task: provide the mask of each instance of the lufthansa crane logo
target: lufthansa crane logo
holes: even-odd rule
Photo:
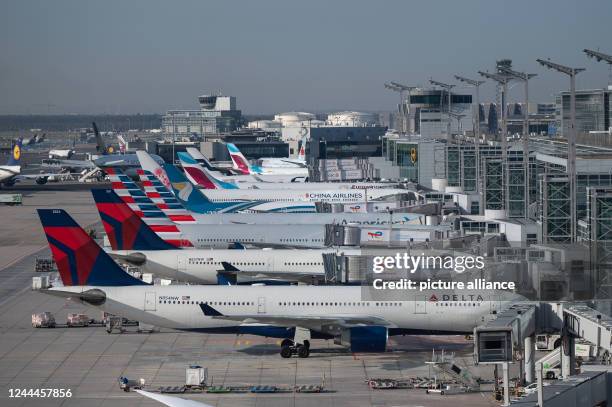
[[[416,147],[412,147],[410,150],[410,159],[413,164],[415,164],[416,163],[418,159],[418,155]]]
[[[13,157],[15,160],[19,160],[20,159],[21,151],[19,145],[15,145],[13,149]]]

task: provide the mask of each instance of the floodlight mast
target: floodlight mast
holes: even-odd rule
[[[576,108],[575,104],[576,98],[575,79],[577,74],[585,70],[584,68],[575,68],[555,63],[548,60],[537,59],[537,62],[548,69],[552,69],[570,76],[570,124],[567,139],[568,149],[566,170],[568,175],[570,187],[571,213],[571,241],[576,241],[576,175]],[[561,103],[563,106],[563,97],[561,97]]]
[[[582,50],[588,57],[596,59],[598,63],[599,62],[603,61],[608,63],[610,65],[609,70],[609,74],[608,85],[611,86],[612,84],[612,55],[605,54],[600,52],[587,49]]]
[[[480,180],[480,144],[481,140],[480,123],[481,120],[480,115],[479,87],[486,82],[484,81],[474,80],[458,75],[454,75],[455,79],[461,82],[466,83],[475,88],[476,104],[476,121],[474,130],[475,138],[476,174],[476,179]],[[482,189],[477,181],[479,196],[479,214],[484,215],[484,210]],[[483,141],[486,142],[486,132],[483,136]]]
[[[410,90],[417,88],[415,87],[411,87],[405,86],[392,81],[388,83],[384,83],[384,88],[400,93],[400,109],[402,122],[400,131],[403,133],[407,133],[406,126],[407,128],[406,122],[406,118],[403,107],[404,99],[404,91],[408,91],[408,108],[410,111]]]
[[[508,90],[508,83],[510,79],[507,75],[478,71],[479,74],[484,77],[492,80],[502,85],[502,93],[503,93],[501,110],[502,126],[501,142],[502,146],[502,159],[504,163],[506,162],[507,150],[507,122],[506,107],[504,106],[506,102]]]
[[[528,216],[528,209],[530,204],[529,187],[529,181],[530,177],[529,170],[529,148],[528,141],[530,132],[529,131],[529,80],[538,75],[515,71],[509,68],[503,66],[497,67],[502,73],[518,80],[524,81],[524,95],[525,99],[523,113],[523,131],[522,138],[524,167],[525,181],[525,202],[524,215],[526,219]]]
[[[390,84],[401,90],[406,92],[408,96],[407,98],[408,106],[408,115],[407,132],[413,132],[413,129],[411,125],[411,117],[412,113],[411,104],[411,91],[418,88],[417,86],[410,86],[404,85],[390,80]]]
[[[450,143],[452,139],[451,132],[451,108],[452,100],[451,95],[451,90],[455,85],[448,84],[437,81],[430,79],[429,82],[433,85],[438,86],[446,90],[448,94],[448,109],[447,114],[448,112],[447,133],[447,142]]]

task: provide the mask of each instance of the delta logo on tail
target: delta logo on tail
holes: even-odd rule
[[[95,242],[65,211],[58,209],[38,209],[38,213],[54,259],[57,265],[62,282],[66,286],[96,285],[103,286],[117,286],[144,285],[145,283],[124,272]]]

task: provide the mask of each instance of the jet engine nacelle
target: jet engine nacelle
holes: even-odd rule
[[[335,343],[341,345],[349,347],[352,352],[385,352],[388,336],[388,331],[386,327],[382,326],[368,326],[366,327],[355,327],[343,330],[340,336],[335,338]]]

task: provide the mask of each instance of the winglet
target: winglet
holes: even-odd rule
[[[207,316],[213,317],[224,316],[221,313],[209,305],[205,303],[200,303],[200,307],[206,317]]]
[[[223,267],[224,271],[229,272],[239,272],[240,270],[230,263],[228,262],[223,261],[221,263]]]

